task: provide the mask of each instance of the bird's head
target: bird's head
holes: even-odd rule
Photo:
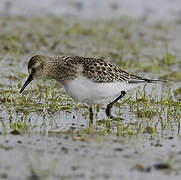
[[[44,59],[47,57],[39,55],[37,55],[33,56],[29,61],[28,66],[29,77],[28,78],[22,87],[19,92],[22,93],[23,91],[26,87],[32,80],[40,78],[40,79],[43,78],[43,73]]]

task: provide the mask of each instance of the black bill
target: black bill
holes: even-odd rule
[[[20,90],[19,93],[22,93],[23,91],[26,87],[33,79],[32,74],[30,74],[28,78]]]

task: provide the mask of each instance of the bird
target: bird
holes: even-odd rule
[[[105,111],[108,118],[114,118],[111,114],[111,109],[114,104],[122,98],[123,98],[128,90],[133,89],[141,85],[147,83],[168,82],[164,80],[143,78],[143,77],[129,73],[112,63],[100,58],[85,57],[79,56],[66,56],[52,57],[40,55],[35,55],[31,57],[28,63],[28,68],[29,76],[21,88],[19,92],[22,93],[27,86],[32,80],[37,79],[45,79],[43,80],[53,79],[57,81],[62,84],[67,94],[73,99],[78,102],[80,102],[89,105],[89,117],[91,122],[93,123],[93,111],[92,106],[95,104],[107,104]]]

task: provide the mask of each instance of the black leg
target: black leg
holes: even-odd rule
[[[90,115],[89,113],[90,119],[90,123],[93,124],[93,114],[92,105],[89,109],[89,111]]]
[[[108,104],[106,110],[106,114],[109,118],[113,118],[113,116],[111,114],[111,109],[114,103],[121,99],[126,93],[125,91],[121,91],[121,95],[115,99],[115,100]]]

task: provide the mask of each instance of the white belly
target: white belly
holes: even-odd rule
[[[121,91],[125,91],[135,87],[135,84],[130,84],[117,82],[109,83],[96,83],[84,77],[80,77],[76,79],[65,83],[64,82],[64,87],[68,95],[74,99],[75,100],[79,102],[85,103],[90,105],[95,104],[102,104],[107,102],[112,101],[121,94]]]

